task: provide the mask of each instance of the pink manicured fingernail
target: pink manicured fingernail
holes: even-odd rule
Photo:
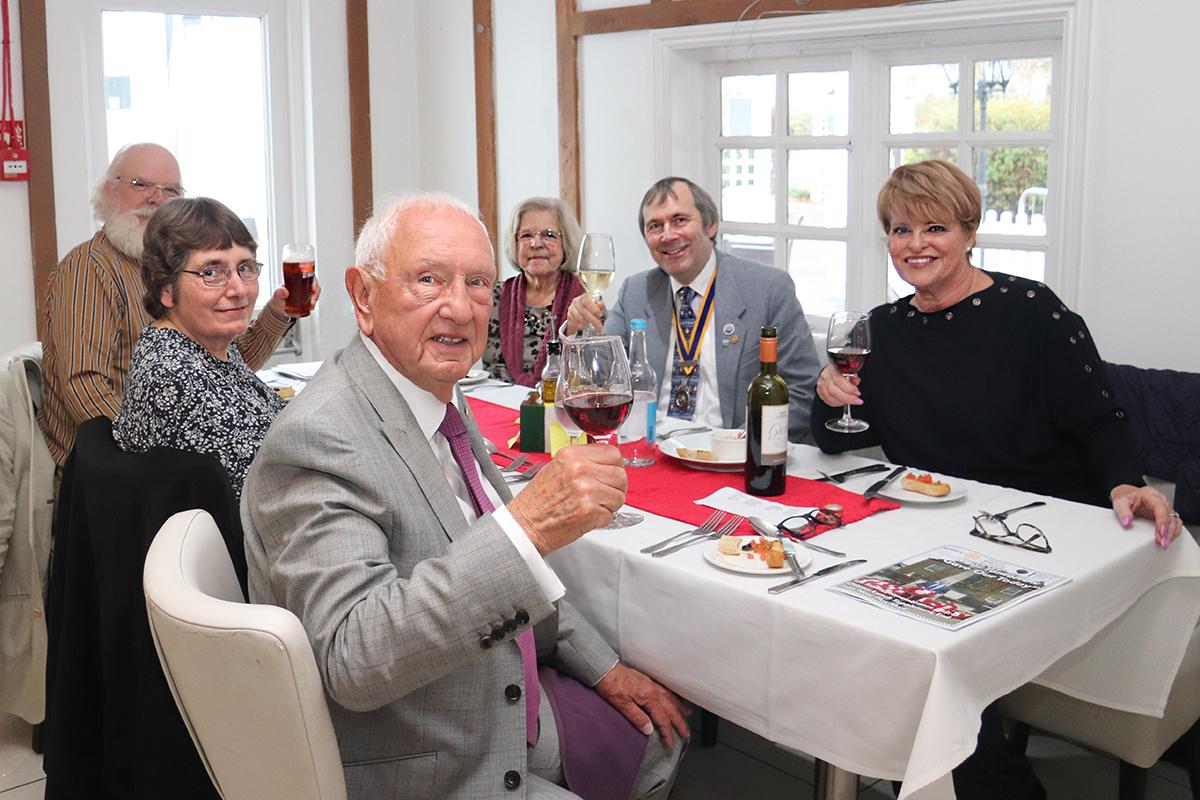
[[[1158,529],[1158,538],[1161,540],[1166,538],[1166,524],[1161,524]]]
[[[861,406],[865,402],[860,398],[856,398],[852,400],[852,404]]]
[[[1130,525],[1131,521],[1131,517],[1129,516],[1125,516],[1127,517],[1122,518],[1122,525],[1126,527]]]
[[[652,734],[654,729],[652,723],[646,723],[640,730],[644,735],[649,736]]]

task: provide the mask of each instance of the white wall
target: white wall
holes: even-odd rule
[[[1200,25],[1200,4],[1190,0],[1172,0],[1148,4],[1132,0],[1104,0],[1096,3],[1091,54],[1086,189],[1083,198],[1084,235],[1079,309],[1084,315],[1106,361],[1200,371],[1200,327],[1197,323],[1200,282],[1196,243],[1200,162],[1193,153],[1196,131],[1200,130],[1200,108],[1194,100],[1200,80],[1200,62],[1192,50]]]
[[[28,186],[27,182],[0,182],[0,250],[3,254],[0,264],[0,281],[5,289],[0,294],[0,356],[22,343],[36,339],[36,323],[33,299],[33,279],[29,221]],[[14,111],[18,119],[24,118],[19,7],[18,3],[10,3],[10,30],[13,73],[12,78]],[[27,132],[27,136],[37,136],[40,132]]]

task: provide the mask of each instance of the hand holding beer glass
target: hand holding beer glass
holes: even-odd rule
[[[307,317],[312,310],[315,302],[314,292],[315,276],[315,251],[312,245],[291,243],[284,246],[282,258],[284,286],[288,292],[284,309],[287,315],[294,318]]]

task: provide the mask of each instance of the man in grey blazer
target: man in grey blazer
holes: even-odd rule
[[[713,247],[720,219],[716,205],[704,190],[686,178],[668,177],[656,182],[644,195],[637,222],[657,267],[624,278],[616,302],[602,324],[606,332],[628,338],[630,319],[646,319],[648,357],[659,378],[658,415],[661,430],[700,424],[728,428],[744,426],[747,387],[759,368],[759,339],[762,325],[775,325],[778,330],[778,371],[789,387],[789,440],[798,442],[806,438],[819,363],[812,336],[790,276],[786,272],[722,253]],[[690,288],[689,311],[697,330],[705,329],[693,359],[698,362],[698,376],[692,377],[690,388],[678,365],[676,309],[681,309],[684,286]],[[572,301],[565,330],[572,334],[589,324],[600,327],[604,309],[585,294]],[[710,287],[714,296],[707,317],[704,312]]]
[[[617,449],[597,444],[565,448],[514,499],[484,450],[479,432],[454,387],[484,350],[496,267],[484,226],[461,203],[443,194],[403,197],[365,224],[346,283],[361,332],[323,367],[271,426],[246,480],[242,506],[252,601],[282,605],[298,615],[309,635],[328,698],[351,799],[429,798],[576,797],[560,785],[574,786],[616,780],[620,796],[667,797],[686,733],[685,709],[675,696],[650,678],[619,663],[616,654],[562,597],[563,588],[542,557],[606,521],[624,503],[626,480]],[[579,737],[565,721],[578,720],[582,706],[561,702],[563,681],[596,717]]]

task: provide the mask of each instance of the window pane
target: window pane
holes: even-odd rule
[[[989,233],[1006,233],[1022,235],[1044,235],[1046,231],[1044,215],[1048,180],[1047,149],[1043,147],[1014,148],[1010,147],[973,148],[972,176],[979,185],[983,197],[984,215],[980,230]]]
[[[848,152],[845,148],[824,150],[793,150],[789,152],[788,177],[788,224],[824,227],[845,227],[847,218],[848,166]]]
[[[954,164],[958,161],[955,148],[937,147],[910,147],[908,148],[891,148],[889,156],[889,169],[893,171],[896,167],[931,159],[939,159]]]
[[[983,269],[1011,274],[1042,282],[1045,277],[1045,252],[991,248],[976,248],[971,262]]]
[[[774,266],[775,241],[774,237],[737,234],[723,234],[721,238],[721,250],[727,254],[769,266]]]
[[[890,92],[890,133],[903,134],[936,131],[953,131],[958,129],[958,106],[957,93],[959,74],[958,63],[895,66],[891,67]]]
[[[788,76],[788,134],[793,135],[818,136],[843,136],[848,135],[849,75],[847,71],[831,72],[793,73]]]
[[[262,19],[249,16],[222,16],[106,11],[102,14],[104,75],[107,94],[106,125],[109,157],[126,143],[150,141],[163,145],[178,157],[183,183],[189,195],[215,197],[241,217],[259,244],[258,259],[269,264],[276,260],[270,236],[268,193],[269,180],[266,91]],[[278,284],[277,270],[267,269],[264,290]],[[270,298],[271,291],[259,291],[260,305]]]
[[[1019,59],[976,62],[975,69],[974,122],[976,130],[997,131],[1048,130],[1050,126],[1050,97],[1051,59]]]
[[[845,309],[846,285],[846,243],[841,241],[795,239],[788,242],[788,270],[796,286],[797,296],[806,314],[814,316],[828,316],[837,311]]]
[[[775,223],[775,199],[773,185],[773,151],[769,149],[722,149],[722,194],[721,198],[722,218],[727,221],[765,223]]]
[[[774,75],[741,75],[721,78],[722,112],[722,136],[768,136],[774,134],[774,113],[776,96]]]

